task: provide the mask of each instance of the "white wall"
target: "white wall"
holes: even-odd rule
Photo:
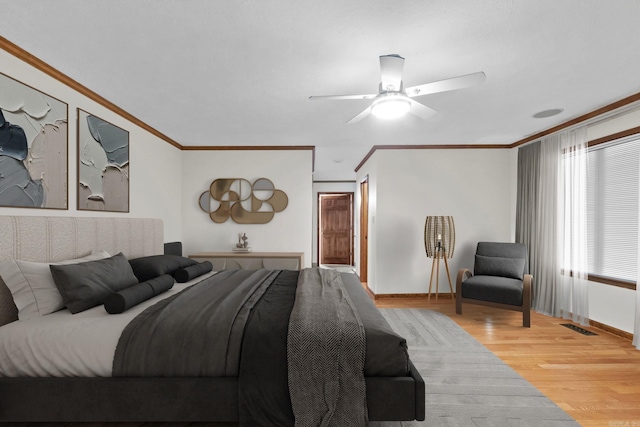
[[[105,108],[76,91],[0,49],[0,72],[68,104],[68,210],[9,208],[0,208],[0,215],[67,216],[117,216],[161,218],[164,222],[165,234],[165,241],[181,239],[181,210],[179,201],[175,196],[180,194],[182,174],[181,151],[161,139]],[[89,211],[76,211],[77,191],[77,108],[80,108],[129,131],[130,153],[130,213],[105,213]]]
[[[342,182],[313,182],[312,189],[313,189],[312,222],[312,264],[318,264],[318,193],[354,193],[355,197],[356,187],[356,183],[344,181]],[[359,229],[354,229],[354,239],[356,239],[359,233]],[[355,216],[358,211],[354,210],[354,219],[355,221]]]
[[[514,222],[512,212],[513,197],[512,182],[515,178],[511,149],[417,149],[413,150],[377,150],[358,173],[359,182],[368,173],[370,186],[369,286],[375,294],[418,293],[427,293],[432,261],[425,256],[424,241],[424,224],[426,215],[453,215],[456,227],[456,246],[454,256],[449,262],[452,283],[459,268],[472,267],[477,242],[482,240],[497,241],[512,241]],[[444,264],[441,263],[440,292],[449,292],[449,287],[444,271]]]
[[[239,232],[246,233],[253,251],[304,252],[305,266],[311,266],[312,232],[312,150],[212,151],[183,151],[183,172],[182,187],[176,202],[182,205],[183,239],[183,250],[185,255],[200,252],[231,250],[237,242]],[[198,201],[201,194],[209,189],[211,182],[218,178],[244,178],[252,183],[259,178],[267,178],[272,181],[275,187],[285,192],[288,197],[288,206],[284,211],[277,213],[269,223],[244,225],[235,223],[231,218],[223,223],[214,223],[200,207]]]
[[[378,150],[371,155],[366,163],[357,171],[357,185],[355,201],[355,228],[360,235],[360,217],[362,197],[361,192],[361,183],[366,180],[368,185],[368,210],[367,259],[367,268],[366,275],[368,288],[377,294],[377,271],[378,263],[376,262],[377,258],[377,225],[376,221],[377,201],[378,163]],[[355,242],[355,258],[356,270],[361,277],[362,275],[362,266],[360,262],[360,237]]]
[[[633,333],[635,308],[636,299],[634,290],[613,286],[595,282],[589,282],[588,292],[589,304],[589,318],[595,321],[629,333]]]
[[[511,170],[511,188],[510,199],[512,200],[510,217],[512,224],[512,233],[509,242],[515,242],[516,217],[517,205],[517,186],[518,153],[518,149],[516,148],[509,150],[511,159],[510,158]]]
[[[640,107],[636,106],[621,114],[612,115],[610,118],[595,123],[587,127],[587,140],[593,140],[614,134],[625,130],[634,128],[640,126]]]

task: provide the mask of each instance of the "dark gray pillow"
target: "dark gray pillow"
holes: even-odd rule
[[[104,306],[106,311],[110,314],[118,314],[123,312],[134,306],[166,291],[172,288],[174,284],[174,278],[167,274],[132,286],[110,295],[105,299]]]
[[[139,282],[143,282],[165,274],[173,275],[177,270],[199,263],[192,259],[176,255],[155,255],[153,256],[142,257],[129,260],[132,269]]]
[[[523,280],[525,261],[523,258],[514,258],[492,257],[479,255],[475,255],[474,275],[497,276]]]
[[[49,265],[55,283],[67,308],[74,314],[81,312],[97,305],[103,304],[106,298],[113,293],[139,283],[127,259],[124,254],[120,253],[112,257],[100,260],[68,265]]]
[[[177,270],[174,274],[175,279],[179,283],[184,283],[190,280],[192,280],[202,275],[212,271],[213,267],[211,261],[206,261],[187,267]]]

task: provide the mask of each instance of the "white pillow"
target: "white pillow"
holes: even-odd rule
[[[41,317],[65,308],[62,297],[56,286],[49,268],[51,264],[58,265],[75,264],[83,262],[104,259],[111,256],[105,251],[101,250],[80,258],[51,263],[42,263],[14,260],[8,260],[0,263],[0,275],[11,292],[15,304],[18,310],[19,320],[26,320]]]

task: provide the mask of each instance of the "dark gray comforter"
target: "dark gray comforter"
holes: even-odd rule
[[[227,270],[216,274],[185,290],[150,307],[134,319],[124,330],[116,349],[113,366],[113,376],[120,377],[130,376],[173,377],[211,377],[238,376],[238,371],[243,332],[251,310],[278,274],[278,271],[262,270],[255,271],[243,270]]]
[[[287,381],[287,337],[290,314],[294,306],[299,271],[260,271],[230,270],[221,272],[151,307],[134,319],[124,331],[117,348],[114,363],[113,376],[217,376],[238,377],[239,402],[240,409],[239,418],[241,425],[293,425],[294,421]],[[364,291],[357,277],[352,274],[342,274],[344,285],[359,313],[366,333],[366,347],[365,376],[404,376],[408,370],[408,358],[405,339],[394,333]]]

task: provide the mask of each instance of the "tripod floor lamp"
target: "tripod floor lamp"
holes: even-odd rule
[[[425,249],[427,257],[433,259],[428,294],[428,303],[431,295],[434,273],[436,274],[436,284],[435,288],[436,302],[438,298],[438,290],[440,267],[440,260],[444,260],[445,267],[452,299],[454,301],[451,277],[448,263],[448,259],[453,257],[455,246],[455,228],[454,221],[452,216],[427,216],[425,222],[424,235]]]

